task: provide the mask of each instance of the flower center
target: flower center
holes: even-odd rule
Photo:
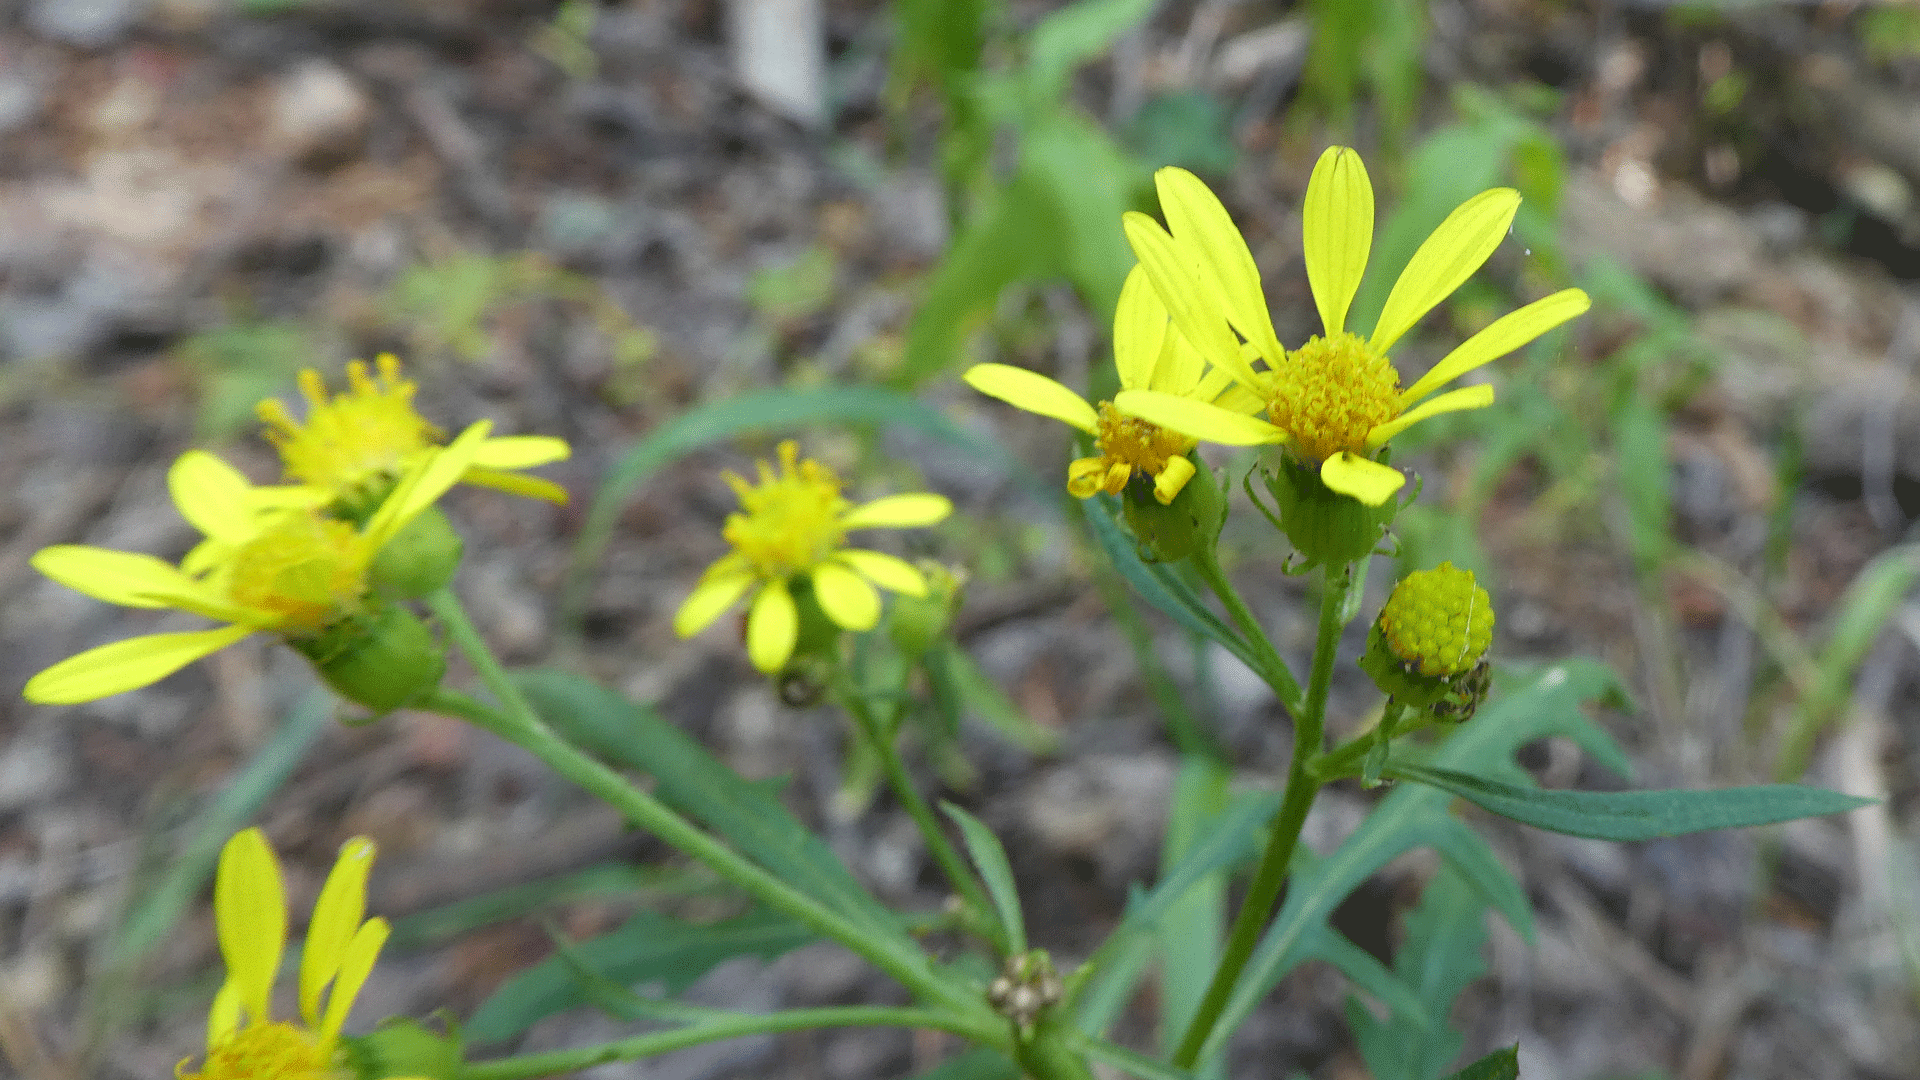
[[[331,1080],[341,1074],[332,1064],[330,1049],[305,1030],[287,1022],[273,1022],[246,1027],[218,1046],[209,1050],[203,1068],[196,1073],[176,1069],[177,1080]]]
[[[1169,458],[1184,455],[1194,448],[1195,440],[1141,419],[1120,413],[1111,402],[1103,401],[1098,405],[1096,445],[1104,465],[1124,464],[1135,470],[1156,476],[1165,469]]]
[[[1478,586],[1473,573],[1443,562],[1438,568],[1413,572],[1397,584],[1377,619],[1391,652],[1409,668],[1426,677],[1453,677],[1473,669],[1490,645],[1495,619],[1487,590]]]
[[[365,364],[356,360],[348,366],[349,389],[329,399],[319,374],[311,369],[301,371],[298,382],[309,406],[305,423],[295,421],[283,403],[274,398],[261,401],[256,413],[266,426],[265,436],[277,447],[289,477],[309,485],[334,491],[348,505],[378,500],[397,478],[408,458],[439,442],[443,433],[416,412],[411,402],[417,385],[401,376],[399,361],[389,354],[378,357],[378,376],[370,375]]]
[[[238,549],[231,564],[230,596],[241,605],[278,616],[284,625],[319,630],[336,618],[341,609],[357,602],[364,590],[364,560],[358,550],[359,536],[353,525],[310,513],[291,513]]]
[[[1398,412],[1399,375],[1384,356],[1373,355],[1360,338],[1344,332],[1329,339],[1316,336],[1290,354],[1276,372],[1267,408],[1270,421],[1288,433],[1300,455],[1321,462],[1343,451],[1366,454],[1368,433],[1376,426],[1392,419]]]
[[[780,465],[777,472],[765,461],[758,462],[759,482],[755,485],[731,471],[724,476],[740,500],[741,510],[728,517],[722,535],[766,580],[784,580],[817,566],[840,547],[845,532],[838,522],[849,505],[841,496],[839,479],[829,468],[812,459],[798,461],[796,443],[787,440],[778,446]]]

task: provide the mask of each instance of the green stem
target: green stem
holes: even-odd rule
[[[879,756],[890,786],[922,833],[929,850],[969,910],[967,922],[971,926],[998,927],[989,897],[966,861],[948,839],[931,808],[917,790],[898,751],[897,740],[898,723],[891,720],[883,725],[873,714],[867,702],[842,672],[836,674],[833,684],[836,699],[854,721],[854,725]],[[1007,943],[996,936],[995,945],[1003,951]]]
[[[976,997],[938,978],[920,955],[910,959],[878,945],[866,931],[713,838],[648,793],[641,791],[619,774],[554,733],[535,712],[490,651],[453,593],[443,589],[429,598],[429,606],[503,707],[497,710],[456,691],[437,689],[416,705],[469,721],[530,752],[560,774],[622,813],[631,822],[701,862],[772,909],[795,918],[823,936],[834,939],[913,990],[920,998],[955,1009],[960,1018],[948,1023],[968,1023],[979,1030],[970,1036],[998,1047],[1006,1043],[1004,1031]]]
[[[831,1027],[896,1027],[941,1030],[978,1040],[976,1028],[942,1012],[903,1007],[859,1006],[802,1009],[700,1022],[687,1027],[645,1034],[593,1046],[519,1056],[466,1065],[456,1075],[459,1080],[520,1080],[576,1072],[605,1063],[642,1058],[705,1043],[752,1035]]]
[[[1245,604],[1226,577],[1213,550],[1205,545],[1192,556],[1195,567],[1223,604],[1232,620],[1263,660],[1261,675],[1277,695],[1283,707],[1296,719],[1300,716],[1303,706],[1301,690],[1290,670]]]
[[[1284,886],[1299,836],[1321,782],[1307,767],[1320,754],[1324,739],[1325,709],[1343,623],[1341,617],[1345,597],[1352,581],[1350,565],[1326,570],[1316,643],[1304,707],[1296,715],[1295,737],[1283,800],[1269,826],[1269,839],[1230,930],[1220,964],[1174,1056],[1173,1065],[1184,1070],[1194,1068],[1270,918]],[[1255,623],[1248,636],[1267,642]]]
[[[1309,771],[1323,784],[1334,780],[1361,775],[1362,766],[1375,741],[1379,728],[1375,728],[1361,734],[1319,756],[1308,764]],[[1415,734],[1437,725],[1429,713],[1422,713],[1409,723],[1404,721],[1393,728],[1392,737],[1402,737]]]

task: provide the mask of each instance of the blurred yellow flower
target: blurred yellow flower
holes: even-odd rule
[[[362,525],[338,520],[268,489],[252,488],[239,472],[210,454],[194,450],[182,455],[169,472],[170,491],[181,514],[207,537],[177,567],[153,556],[78,545],[58,545],[39,550],[30,563],[45,576],[96,599],[129,607],[188,611],[228,624],[215,629],[143,635],[94,648],[53,665],[27,681],[23,696],[37,703],[71,705],[145,686],[250,634],[263,631],[294,637],[315,634],[360,611],[369,594],[367,572],[383,546],[465,475],[490,426],[482,420],[446,447],[435,447],[413,459],[391,493]]]
[[[1107,400],[1095,406],[1054,379],[1008,365],[989,363],[972,366],[962,378],[975,389],[1028,411],[1058,419],[1094,437],[1098,456],[1074,460],[1068,467],[1068,491],[1083,500],[1098,492],[1118,496],[1136,474],[1152,478],[1155,499],[1169,505],[1196,471],[1188,456],[1196,439],[1150,422]],[[1219,367],[1210,368],[1179,331],[1170,325],[1167,311],[1141,267],[1137,265],[1126,280],[1114,316],[1114,354],[1122,390],[1147,390],[1245,414],[1259,410],[1262,402]]]
[[[187,1071],[185,1060],[176,1069],[177,1080],[344,1080],[352,1076],[339,1047],[341,1028],[389,933],[388,923],[377,917],[363,922],[366,882],[376,851],[371,841],[357,836],[344,844],[317,900],[303,948],[299,972],[300,1022],[271,1020],[270,1000],[287,938],[287,912],[280,869],[272,849],[261,830],[252,827],[233,836],[221,851],[215,882],[216,927],[227,976],[209,1012],[206,1058],[198,1071]]]
[[[791,589],[795,581],[806,580],[821,610],[839,627],[857,632],[873,628],[882,608],[874,585],[915,597],[926,595],[926,584],[921,572],[900,558],[880,552],[844,547],[845,532],[864,527],[928,527],[946,518],[953,508],[945,497],[930,493],[896,494],[855,507],[842,496],[839,478],[827,467],[812,459],[798,460],[797,444],[790,440],[778,445],[779,470],[762,459],[757,484],[729,471],[725,478],[740,500],[741,510],[728,516],[722,534],[734,550],[711,565],[675,615],[674,626],[680,637],[690,637],[710,625],[752,589],[746,632],[749,657],[759,670],[772,674],[786,665],[798,641],[799,611]]]
[[[1406,332],[1480,268],[1506,235],[1521,198],[1513,189],[1490,189],[1463,203],[1421,244],[1393,287],[1369,339],[1348,332],[1344,322],[1369,260],[1374,214],[1373,191],[1357,152],[1334,146],[1321,157],[1310,178],[1302,215],[1305,268],[1325,332],[1296,350],[1284,350],[1277,340],[1250,249],[1216,196],[1193,174],[1170,166],[1155,175],[1169,229],[1144,214],[1128,213],[1123,224],[1134,250],[1179,329],[1211,363],[1226,370],[1264,403],[1267,420],[1153,389],[1123,391],[1114,403],[1123,410],[1194,438],[1232,445],[1281,444],[1305,460],[1318,463],[1326,487],[1376,507],[1405,483],[1405,476],[1372,456],[1395,435],[1429,416],[1491,405],[1492,386],[1470,386],[1429,397],[1436,389],[1586,311],[1590,301],[1580,289],[1566,289],[1513,311],[1472,336],[1405,390],[1386,355]],[[1264,362],[1265,369],[1253,368],[1248,353]]]
[[[306,421],[296,421],[281,400],[268,398],[255,409],[291,480],[325,492],[344,507],[366,511],[382,502],[388,490],[420,457],[441,445],[442,432],[418,413],[412,403],[417,385],[402,376],[399,361],[389,353],[377,357],[378,375],[369,373],[364,363],[356,360],[347,366],[349,389],[329,398],[320,375],[310,368],[300,372],[298,382],[308,405]],[[566,491],[555,483],[517,471],[566,459],[571,452],[565,440],[544,436],[505,436],[482,439],[461,481],[559,503],[567,501]]]

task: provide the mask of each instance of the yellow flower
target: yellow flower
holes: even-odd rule
[[[845,532],[858,528],[930,526],[946,518],[953,508],[945,497],[929,493],[891,495],[855,507],[842,496],[838,476],[816,460],[798,460],[797,445],[789,439],[778,446],[779,470],[760,460],[757,485],[729,471],[725,476],[743,508],[727,518],[722,534],[734,550],[711,565],[675,615],[674,626],[681,638],[694,635],[711,624],[752,588],[746,633],[749,656],[759,671],[777,673],[791,657],[798,638],[799,612],[790,587],[797,579],[808,579],[819,607],[837,626],[857,632],[871,629],[878,621],[881,602],[874,585],[917,598],[927,593],[922,573],[900,558],[880,552],[843,547]]]
[[[209,1012],[206,1058],[199,1071],[188,1072],[184,1060],[176,1069],[177,1080],[347,1080],[352,1074],[340,1054],[339,1032],[389,933],[388,923],[378,917],[362,922],[367,879],[376,851],[371,841],[357,837],[344,844],[317,900],[302,953],[299,974],[300,1022],[271,1020],[269,1004],[287,938],[287,913],[280,870],[272,850],[260,829],[251,828],[234,835],[222,849],[215,881],[216,926],[227,975]]]
[[[301,484],[327,493],[328,499],[356,509],[377,505],[409,467],[441,444],[442,432],[418,413],[411,404],[417,385],[401,376],[399,361],[389,353],[377,357],[378,375],[370,375],[364,363],[356,360],[347,366],[349,390],[329,398],[320,375],[310,368],[299,373],[299,385],[309,405],[305,422],[295,421],[283,402],[270,398],[260,402],[255,411],[266,426],[265,435],[278,449],[288,476]],[[544,436],[509,436],[483,439],[461,481],[564,504],[567,492],[549,480],[520,474],[520,470],[566,459],[571,450],[563,440]]]
[[[207,537],[177,567],[150,555],[75,545],[42,548],[30,562],[45,576],[96,599],[128,607],[184,610],[229,624],[215,629],[145,635],[101,646],[62,661],[30,678],[23,691],[27,700],[45,704],[78,704],[147,685],[250,634],[263,631],[298,637],[315,634],[360,610],[368,594],[367,570],[383,546],[463,477],[490,427],[482,420],[449,445],[416,457],[384,503],[360,526],[323,515],[318,509],[249,485],[241,474],[210,454],[192,450],[178,459],[169,474],[170,491],[181,514]]]
[[[1364,339],[1346,329],[1345,318],[1364,274],[1370,250],[1374,213],[1372,188],[1356,151],[1334,146],[1321,157],[1310,178],[1303,214],[1304,263],[1325,333],[1288,352],[1278,343],[1250,250],[1217,198],[1192,174],[1173,167],[1158,171],[1156,183],[1171,233],[1145,214],[1129,213],[1123,223],[1131,244],[1178,327],[1211,363],[1226,369],[1265,404],[1266,420],[1150,389],[1124,391],[1115,401],[1121,409],[1198,439],[1233,445],[1281,444],[1305,460],[1317,462],[1326,487],[1378,507],[1405,483],[1404,475],[1372,458],[1393,436],[1433,414],[1485,407],[1495,398],[1491,386],[1471,386],[1428,397],[1438,388],[1587,310],[1589,299],[1580,289],[1566,289],[1513,311],[1472,336],[1404,390],[1387,354],[1406,332],[1477,270],[1504,239],[1521,197],[1512,189],[1490,189],[1461,204],[1421,245],[1395,283],[1370,337]],[[1255,370],[1249,352],[1267,365]]]
[[[1196,439],[1150,422],[1111,402],[1101,401],[1097,408],[1059,382],[1033,372],[1003,364],[988,363],[972,366],[962,378],[977,390],[1025,410],[1058,419],[1094,437],[1098,456],[1074,460],[1068,467],[1068,491],[1083,500],[1099,491],[1118,496],[1135,475],[1151,476],[1156,500],[1169,505],[1196,471],[1188,456]],[[1257,410],[1262,402],[1237,384],[1224,369],[1209,366],[1177,329],[1171,328],[1167,311],[1141,267],[1136,266],[1125,282],[1115,313],[1114,352],[1122,390],[1149,390],[1246,414]]]

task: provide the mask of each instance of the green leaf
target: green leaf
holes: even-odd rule
[[[816,939],[809,929],[787,916],[758,909],[740,917],[708,925],[693,925],[652,912],[640,912],[618,929],[563,952],[508,980],[482,1004],[463,1031],[474,1042],[500,1041],[517,1034],[543,1018],[580,1004],[598,1003],[619,1014],[626,998],[638,995],[611,995],[596,980],[622,988],[658,982],[667,996],[676,995],[716,965],[739,955],[771,959]]]
[[[942,801],[941,808],[959,826],[970,856],[984,879],[1006,938],[1009,955],[1018,956],[1028,951],[1023,914],[1011,866],[1001,843],[989,828],[972,815],[951,802]]]
[[[1033,28],[1028,38],[1027,60],[1023,74],[1028,107],[1035,109],[1058,102],[1064,93],[1067,80],[1077,67],[1106,53],[1117,38],[1150,15],[1158,0],[1080,0],[1051,13]]]
[[[1212,870],[1172,901],[1157,924],[1161,950],[1161,1008],[1160,1023],[1163,1053],[1170,1054],[1196,1011],[1218,965],[1222,947],[1227,880],[1223,869]],[[1182,764],[1169,810],[1161,866],[1168,871],[1178,866],[1184,856],[1200,845],[1229,806],[1228,769],[1222,764],[1203,757],[1188,757]]]
[[[1080,1035],[1069,1039],[1069,1045],[1090,1059],[1144,1080],[1195,1080],[1194,1074],[1101,1039]]]
[[[1426,886],[1420,905],[1406,917],[1406,940],[1395,956],[1394,972],[1417,996],[1429,1022],[1425,1027],[1378,1018],[1357,1000],[1349,998],[1346,1011],[1357,1046],[1376,1080],[1436,1080],[1459,1054],[1466,1039],[1448,1023],[1454,999],[1487,970],[1482,954],[1486,941],[1485,904],[1470,886],[1444,866]]]
[[[1143,562],[1133,544],[1115,519],[1115,503],[1110,497],[1099,496],[1082,501],[1082,509],[1095,537],[1111,563],[1140,596],[1185,627],[1222,645],[1253,670],[1260,671],[1261,663],[1251,646],[1231,627],[1207,607],[1187,584],[1167,564]]]
[[[1003,1054],[987,1047],[976,1047],[952,1058],[929,1071],[919,1074],[911,1080],[1020,1080],[1021,1073],[1017,1065]]]
[[[1854,678],[1889,619],[1897,612],[1920,575],[1920,544],[1902,544],[1883,552],[1859,572],[1841,599],[1828,640],[1815,662],[1817,680],[1798,705],[1776,768],[1776,779],[1789,779],[1804,772],[1816,738],[1839,712],[1852,690]]]
[[[1121,226],[1122,215],[1133,206],[1134,192],[1145,189],[1149,178],[1146,168],[1134,159],[1099,126],[1077,115],[1063,112],[1033,126],[1022,140],[1020,169],[1048,195],[1065,244],[1062,269],[1099,325],[1110,327],[1124,281],[1136,261]]]
[[[606,550],[625,504],[632,494],[660,468],[694,449],[752,432],[786,429],[812,422],[897,424],[926,435],[1000,469],[1028,491],[1048,501],[1056,497],[1056,486],[1043,482],[999,444],[966,429],[909,395],[879,387],[857,386],[798,391],[775,389],[716,402],[688,411],[623,452],[614,462],[597,492],[574,549],[561,604],[562,621],[572,625],[580,616],[588,583],[586,574]]]
[[[1487,1055],[1450,1075],[1446,1080],[1519,1080],[1519,1066],[1517,1056],[1517,1044]]]
[[[1060,735],[1032,719],[1001,690],[963,649],[944,643],[929,657],[928,670],[938,692],[949,696],[956,712],[961,705],[971,710],[1011,742],[1031,754],[1051,755],[1059,749]]]
[[[677,896],[724,892],[710,873],[675,866],[661,867],[636,866],[628,863],[604,863],[577,871],[488,892],[392,920],[387,948],[402,951],[421,949],[444,942],[477,928],[529,915],[544,907],[598,897]]]
[[[1489,811],[1538,828],[1574,836],[1617,841],[1638,841],[1719,829],[1747,827],[1848,811],[1872,804],[1871,800],[1802,785],[1782,784],[1707,790],[1672,790],[1601,792],[1546,790],[1503,783],[1452,770],[1407,764],[1389,766],[1385,775],[1430,785],[1465,799]]]
[[[541,717],[560,734],[611,763],[650,774],[657,781],[656,795],[675,810],[711,827],[744,854],[792,886],[865,928],[871,937],[916,966],[925,964],[924,953],[901,927],[898,919],[861,886],[823,841],[794,817],[765,786],[742,778],[650,708],[630,702],[582,676],[553,670],[516,671],[515,680]]]

